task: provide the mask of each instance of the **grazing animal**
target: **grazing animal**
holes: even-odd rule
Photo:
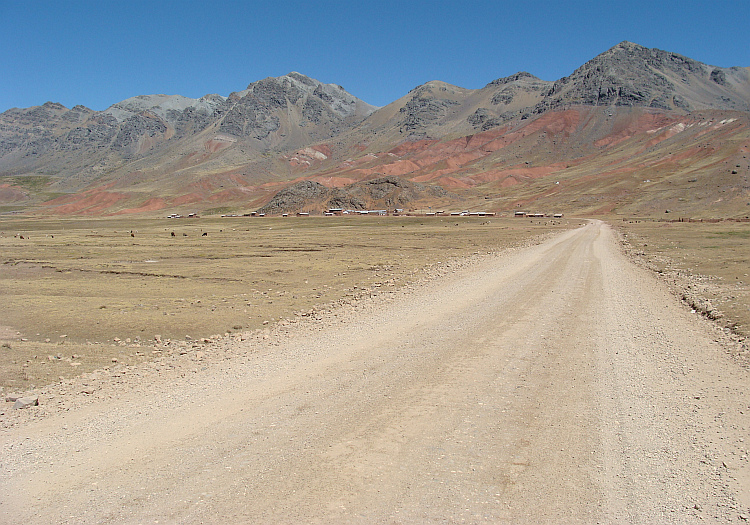
[[[203,232],[202,235],[203,236],[207,236],[207,232]]]
[[[134,233],[131,232],[130,236],[133,237],[135,236]]]
[[[174,237],[175,237],[175,232],[171,232],[171,236]]]

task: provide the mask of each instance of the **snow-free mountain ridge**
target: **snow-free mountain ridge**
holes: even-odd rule
[[[446,188],[462,203],[480,202],[484,207],[501,212],[533,204],[589,213],[652,213],[668,207],[693,215],[699,200],[712,203],[701,213],[746,214],[748,127],[750,111],[750,70],[745,67],[718,68],[672,53],[623,41],[557,81],[544,81],[525,71],[497,79],[478,89],[467,89],[435,80],[424,83],[385,107],[376,108],[334,84],[324,84],[299,73],[263,79],[227,96],[209,95],[196,99],[175,95],[139,95],[120,102],[99,113],[79,105],[70,109],[53,102],[27,109],[15,108],[0,114],[0,204],[4,209],[64,214],[162,213],[166,210],[253,210],[265,205],[277,191],[305,179],[333,188],[388,176]],[[677,177],[682,186],[659,186],[645,191],[640,181]]]

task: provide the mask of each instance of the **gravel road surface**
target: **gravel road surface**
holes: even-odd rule
[[[605,223],[594,222],[539,243],[445,268],[441,276],[397,293],[387,293],[244,340],[226,339],[203,351],[165,357],[141,368],[89,379],[50,395],[57,408],[34,418],[33,407],[0,434],[0,522],[16,524],[103,523],[741,523],[750,519],[750,373],[727,354],[720,330],[685,307],[652,275],[622,256],[615,234]]]

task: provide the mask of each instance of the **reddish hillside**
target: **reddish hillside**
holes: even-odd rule
[[[384,108],[373,108],[332,84],[325,85],[297,73],[261,80],[225,98],[214,94],[196,100],[178,96],[154,95],[132,97],[99,113],[77,105],[72,110],[51,102],[35,108],[9,110],[0,116],[0,207],[56,214],[156,214],[192,211],[251,211],[268,203],[281,189],[306,180],[334,189],[389,176],[446,188],[460,196],[466,206],[475,203],[498,212],[512,212],[520,206],[576,213],[654,214],[667,212],[695,216],[744,216],[748,214],[748,120],[750,116],[750,70],[746,68],[716,68],[676,54],[623,42],[584,64],[567,77],[549,83],[524,72],[496,80],[475,91],[436,81],[426,82]]]

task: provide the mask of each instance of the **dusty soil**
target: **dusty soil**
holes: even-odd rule
[[[0,515],[5,523],[713,523],[741,522],[750,516],[750,471],[746,438],[750,425],[749,372],[726,351],[724,331],[680,302],[654,274],[633,264],[621,253],[618,238],[605,224],[594,222],[541,243],[441,266],[439,278],[362,299],[311,318],[283,322],[267,332],[235,336],[159,357],[151,363],[88,374],[42,393],[40,406],[3,414]]]
[[[628,253],[644,266],[658,273],[691,307],[717,322],[736,335],[738,343],[747,343],[750,336],[750,223],[729,221],[715,222],[670,222],[647,220],[631,221],[613,221],[613,225],[621,232],[624,245]]]
[[[393,218],[242,218],[156,219],[1,219],[0,224],[0,393],[32,389],[118,363],[129,365],[147,361],[165,351],[164,343],[198,341],[262,328],[283,319],[309,315],[322,305],[348,301],[379,290],[392,290],[426,275],[431,267],[447,260],[518,243],[543,233],[570,227],[570,222],[468,217]]]

